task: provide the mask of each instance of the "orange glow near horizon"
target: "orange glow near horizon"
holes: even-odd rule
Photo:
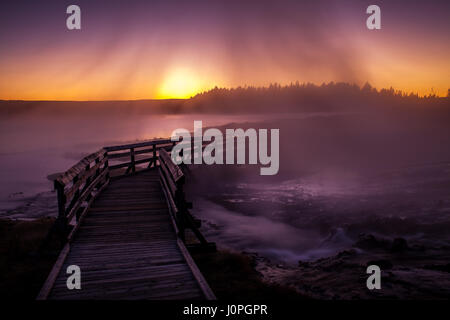
[[[416,93],[422,96],[432,93],[442,97],[447,96],[448,84],[448,79],[442,74],[442,70],[450,70],[449,62],[439,61],[422,66],[411,65],[406,62],[400,63],[390,57],[374,58],[374,63],[367,68],[369,79],[357,79],[347,80],[336,76],[318,67],[317,72],[309,72],[310,76],[297,77],[295,73],[280,71],[267,65],[261,64],[261,70],[243,73],[240,81],[236,81],[233,76],[219,70],[202,77],[192,70],[201,70],[205,66],[199,65],[188,68],[169,68],[169,72],[161,69],[158,73],[152,72],[156,66],[141,64],[137,70],[125,71],[122,66],[127,63],[117,61],[103,66],[98,66],[89,73],[86,66],[78,68],[75,62],[71,68],[59,68],[55,58],[52,63],[45,61],[52,58],[39,58],[37,63],[21,63],[13,70],[9,70],[0,64],[0,100],[71,100],[75,101],[92,100],[128,100],[151,99],[187,99],[216,86],[230,88],[241,86],[267,86],[273,83],[288,85],[297,81],[319,84],[333,82],[350,82],[362,85],[367,81],[377,89],[392,87],[397,90]],[[65,61],[70,63],[71,59],[67,57]],[[213,65],[218,63],[211,61]]]
[[[369,31],[364,24],[365,10],[358,2],[330,8],[328,2],[278,1],[263,1],[266,5],[255,6],[242,2],[205,1],[202,5],[180,2],[175,5],[168,3],[136,2],[135,6],[129,6],[124,3],[103,7],[102,1],[88,2],[83,6],[84,12],[89,13],[80,31],[68,31],[64,23],[65,8],[59,4],[46,6],[33,2],[27,2],[27,11],[11,2],[7,17],[0,19],[1,50],[0,55],[0,100],[126,100],[187,98],[215,87],[231,88],[249,86],[261,87],[276,83],[283,85],[311,82],[318,85],[332,81],[354,83],[361,86],[368,81],[376,89],[391,88],[422,96],[432,94],[446,97],[450,86],[450,46],[447,29],[448,19],[443,10],[424,2],[418,6],[399,7],[389,3],[383,4],[383,10],[390,13],[382,18],[383,28],[378,31]],[[411,17],[420,17],[421,24],[417,24]],[[40,17],[42,23],[37,23],[34,17]]]
[[[157,99],[186,99],[191,97],[208,89],[209,89],[201,80],[195,73],[185,68],[180,68],[173,70],[162,80],[161,84],[158,89],[156,96]]]
[[[149,65],[141,65],[139,70],[131,72],[132,77],[121,67],[121,63],[113,63],[103,66],[99,66],[89,74],[85,68],[72,67],[74,69],[58,68],[58,64],[46,62],[43,57],[39,63],[22,63],[16,68],[10,71],[0,65],[1,74],[0,81],[0,100],[71,100],[75,101],[92,100],[128,100],[151,99],[186,99],[213,88],[216,86],[229,88],[241,86],[267,86],[274,82],[284,85],[297,82],[311,82],[317,84],[332,82],[347,82],[346,80],[319,70],[309,77],[298,77],[294,74],[287,72],[277,72],[268,66],[264,71],[256,72],[255,79],[251,74],[242,75],[242,82],[236,81],[225,73],[219,71],[205,76],[201,76],[192,70],[202,69],[203,65],[190,68],[171,68],[168,72],[160,70],[161,76],[150,71],[156,67]],[[379,58],[366,70],[370,76],[368,80],[350,81],[362,85],[367,81],[377,89],[392,87],[397,90],[416,93],[422,96],[433,93],[439,96],[447,96],[448,84],[448,79],[441,74],[442,70],[449,70],[448,62],[439,62],[431,63],[425,66],[414,67],[407,63],[399,63],[395,60],[384,58]]]
[[[256,57],[242,68],[223,56],[210,57],[200,52],[197,60],[190,58],[192,54],[165,61],[161,57],[165,53],[161,52],[153,53],[154,59],[136,60],[136,57],[125,50],[103,60],[87,48],[83,53],[47,52],[31,57],[16,56],[0,61],[0,99],[5,100],[128,100],[151,99],[185,99],[218,86],[229,88],[241,86],[267,86],[273,83],[288,85],[297,81],[319,84],[331,82],[349,82],[362,85],[367,81],[378,89],[391,87],[408,93],[413,92],[422,96],[433,93],[439,96],[446,96],[449,85],[448,80],[449,60],[442,57],[423,63],[416,62],[419,58],[408,60],[399,58],[399,54],[386,51],[382,54],[367,54],[365,59],[358,61],[361,66],[355,69],[364,70],[358,78],[347,77],[336,73],[326,65],[309,66],[305,63],[297,67],[304,72],[287,69],[279,69],[278,64]],[[161,58],[165,63],[155,63]],[[149,57],[144,50],[143,56]]]
[[[147,94],[153,90],[141,90],[146,86],[140,86],[139,90],[131,90],[132,94],[127,94],[124,92],[120,95],[101,90],[94,92],[93,88],[97,85],[92,82],[92,87],[87,86],[84,88],[67,88],[59,90],[40,90],[37,87],[30,91],[22,94],[18,91],[11,91],[11,94],[1,93],[0,100],[48,101],[97,101],[120,100],[141,100],[152,99],[156,100],[173,99],[188,99],[200,93],[205,92],[215,87],[224,88],[234,88],[240,86],[244,87],[254,85],[240,85],[231,87],[218,85],[214,85],[201,87],[195,85],[196,82],[186,78],[174,78],[162,84],[158,90],[154,90],[154,95]],[[440,87],[436,86],[429,87],[425,85],[417,84],[417,86],[411,85],[399,86],[390,81],[390,85],[384,86],[377,85],[377,82],[368,82],[378,90],[392,87],[396,90],[400,90],[407,94],[412,93],[422,96],[426,96],[432,94],[442,97],[447,97],[447,87],[444,85]],[[283,83],[276,82],[281,85],[289,85],[295,81]],[[310,82],[318,85],[322,84],[321,83]],[[406,79],[405,82],[411,82]],[[328,81],[324,81],[323,83],[328,83]]]

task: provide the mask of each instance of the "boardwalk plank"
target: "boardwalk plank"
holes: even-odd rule
[[[204,299],[205,295],[185,257],[185,252],[181,251],[171,220],[166,202],[161,187],[157,170],[150,170],[130,176],[112,179],[110,184],[93,204],[72,241],[66,258],[49,294],[49,299]],[[69,290],[66,285],[67,277],[66,271],[68,266],[73,264],[81,267],[81,290]]]

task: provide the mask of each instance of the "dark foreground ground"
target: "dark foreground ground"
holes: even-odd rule
[[[44,240],[54,222],[54,218],[42,218],[31,221],[17,221],[5,219],[0,220],[0,297],[8,299],[21,299],[30,300],[35,299],[38,293],[49,273],[57,257],[59,250],[59,244],[55,243],[48,245],[44,245]]]
[[[295,289],[301,295],[317,299],[450,299],[450,154],[448,149],[450,134],[447,118],[436,113],[422,111],[415,113],[392,112],[330,116],[319,118],[268,121],[264,124],[248,124],[243,128],[280,128],[280,170],[276,176],[259,176],[259,166],[190,166],[186,187],[188,198],[193,200],[196,217],[203,219],[202,232],[211,241],[239,252],[245,251],[264,281]],[[381,290],[367,290],[367,267],[373,264],[381,268]]]
[[[283,133],[280,143],[280,173],[272,178],[259,176],[259,166],[246,170],[240,167],[211,168],[196,177],[194,171],[188,180],[188,199],[194,201],[196,214],[203,222],[202,231],[209,240],[217,242],[220,248],[231,247],[234,251],[220,251],[215,254],[193,256],[219,299],[279,298],[352,299],[448,299],[450,295],[450,200],[449,196],[450,184],[450,131],[447,116],[408,113],[398,115],[385,115],[377,117],[343,116],[265,124],[265,128],[281,128]],[[49,219],[41,219],[29,222],[0,220],[0,297],[34,299],[58,254],[58,245],[47,247],[42,242],[53,221]],[[367,278],[366,269],[369,264],[379,265],[382,271],[381,291],[369,291],[364,284]],[[280,258],[286,250],[294,254],[294,266],[268,259],[268,248],[277,250]],[[348,182],[347,172],[359,178],[355,183]],[[328,249],[321,259],[316,253]],[[306,251],[309,257],[300,257]]]
[[[39,292],[53,265],[57,258],[61,245],[53,240],[49,243],[45,242],[46,236],[54,222],[54,218],[43,218],[30,221],[21,221],[4,219],[0,221],[0,297],[4,299],[15,299],[34,300]],[[198,253],[193,256],[218,299],[299,299],[305,298],[292,288],[264,282],[260,273],[255,270],[254,260],[251,256],[223,251],[205,254]]]
[[[194,253],[193,257],[219,300],[227,299],[258,300],[345,299],[448,299],[450,295],[450,248],[425,248],[418,246],[411,246],[399,239],[392,241],[365,234],[357,241],[352,249],[343,251],[334,256],[307,262],[300,262],[296,267],[284,265],[274,262],[255,253],[220,250],[215,253]],[[44,218],[31,221],[0,220],[0,248],[1,252],[0,269],[0,297],[8,299],[17,299],[34,300],[58,256],[59,244],[47,244],[43,242],[54,220],[53,218]],[[369,264],[378,264],[382,270],[382,290],[367,291],[365,270]]]
[[[258,262],[256,270],[263,275],[263,279],[269,283],[276,283],[293,288],[299,293],[314,299],[324,299],[353,300],[365,299],[422,300],[446,300],[450,298],[450,247],[427,248],[419,246],[408,246],[404,239],[398,238],[393,241],[377,238],[372,235],[362,235],[352,249],[342,251],[334,256],[311,261],[299,261],[298,267],[289,267],[273,263],[266,259],[255,254],[252,255],[253,259]],[[366,272],[368,265],[378,265],[381,270],[381,290],[367,290],[366,281],[369,276]]]

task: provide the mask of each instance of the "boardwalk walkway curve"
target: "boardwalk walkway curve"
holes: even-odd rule
[[[67,236],[67,241],[40,292],[37,299],[159,299],[215,299],[214,294],[193,260],[185,243],[185,231],[189,228],[198,239],[198,244],[191,245],[192,249],[215,250],[215,245],[206,241],[199,231],[200,221],[194,218],[188,210],[193,206],[185,200],[183,189],[185,176],[181,168],[172,163],[169,153],[174,144],[169,140],[153,140],[153,141],[105,148],[86,157],[55,180],[55,188],[57,192],[59,215],[54,227]],[[81,273],[81,289],[69,289],[67,285],[67,268],[72,265],[79,266]]]

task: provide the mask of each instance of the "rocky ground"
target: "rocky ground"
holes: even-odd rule
[[[7,219],[0,219],[0,298],[5,299],[17,299],[34,300],[39,292],[53,265],[61,249],[62,245],[58,240],[47,238],[49,231],[56,219],[47,217],[28,221]]]
[[[299,261],[297,267],[286,266],[271,261],[254,253],[246,253],[253,258],[255,268],[268,283],[275,283],[293,288],[302,295],[318,299],[450,299],[450,247],[446,246],[426,248],[418,245],[410,245],[402,238],[397,238],[392,241],[385,239],[378,238],[372,235],[361,235],[359,240],[352,247],[333,256],[312,261]],[[368,290],[366,284],[368,276],[365,271],[369,265],[378,265],[381,270],[381,290]]]
[[[38,219],[44,217],[57,217],[57,203],[55,191],[45,191],[32,196],[25,196],[20,191],[19,193],[10,195],[11,201],[14,201],[17,205],[12,208],[0,208],[0,218],[10,219],[31,220]]]
[[[230,183],[204,201],[202,197],[194,198],[198,216],[204,220],[202,229],[207,238],[223,246],[245,254],[251,258],[253,266],[265,282],[293,288],[303,296],[319,299],[450,299],[450,201],[450,168],[448,163],[429,166],[408,167],[361,180],[351,188],[330,188],[325,181],[320,184],[303,179],[272,184]],[[379,265],[381,272],[381,290],[368,290],[366,285],[368,265]]]

